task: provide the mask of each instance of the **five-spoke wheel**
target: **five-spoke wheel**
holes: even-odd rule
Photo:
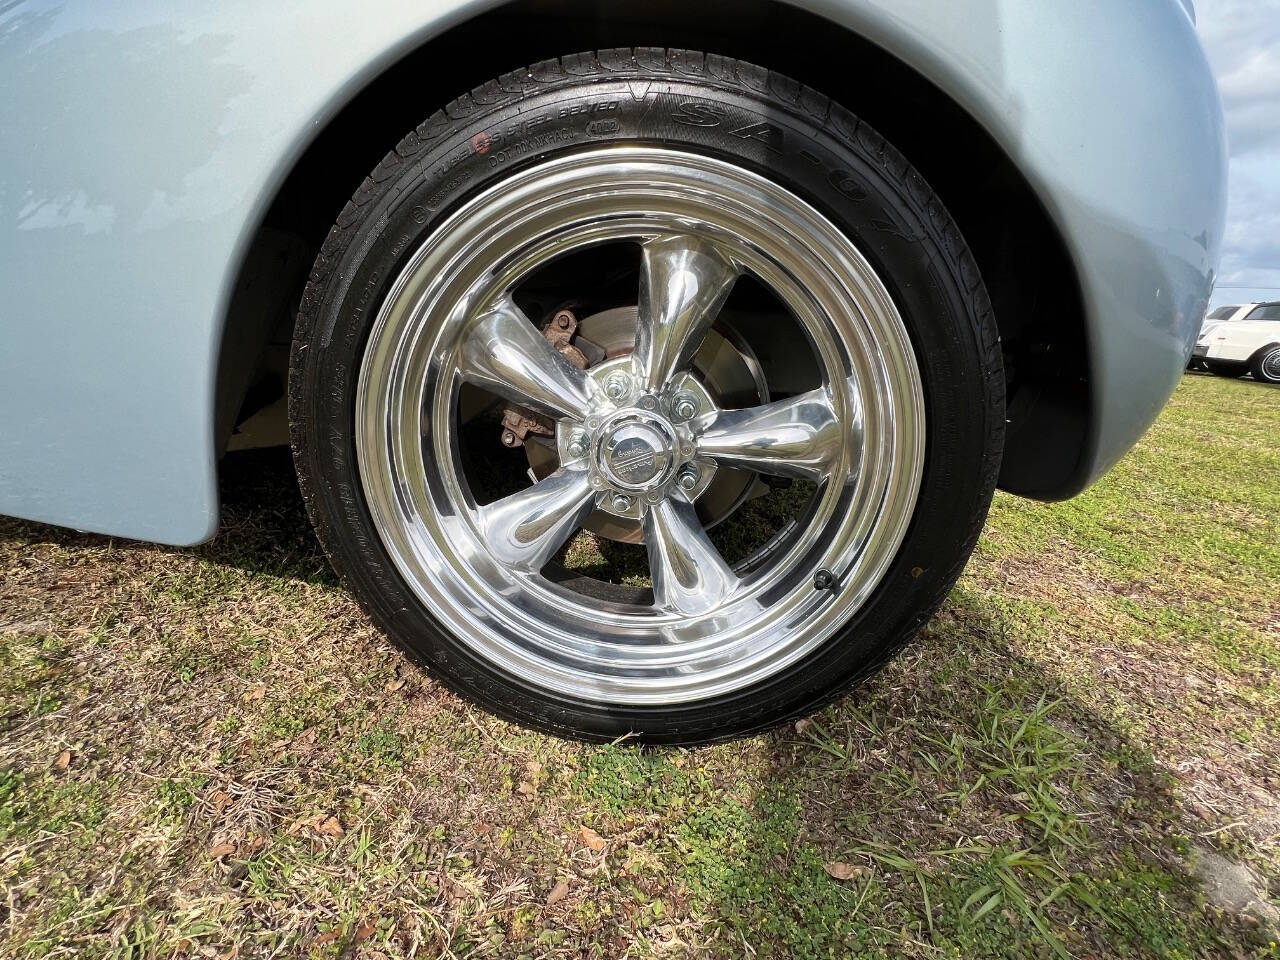
[[[291,374],[291,419],[300,479],[318,533],[339,572],[378,624],[450,686],[502,714],[568,735],[691,743],[760,729],[824,703],[885,661],[944,597],[976,539],[994,484],[1003,420],[999,347],[981,279],[940,202],[888,144],[824,97],[731,61],[672,51],[661,71],[641,57],[615,51],[538,66],[538,82],[515,88],[511,77],[421,126],[386,159],[343,215],[316,263],[298,320]]]

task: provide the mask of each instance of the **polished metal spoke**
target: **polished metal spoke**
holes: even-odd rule
[[[841,424],[825,389],[819,389],[789,399],[750,409],[721,411],[714,416],[698,440],[698,455],[713,459],[723,465],[744,468],[771,475],[819,480],[828,474],[846,443],[861,445],[859,423]]]
[[[536,572],[542,569],[554,554],[583,523],[595,504],[586,471],[561,469],[525,490],[479,508],[479,525],[489,549],[495,558],[513,568],[526,572]]]
[[[667,384],[674,374],[686,368],[692,360],[739,275],[740,269],[714,245],[695,237],[677,236],[644,244],[639,300],[639,323],[635,351],[636,370],[648,390],[656,390]]]
[[[738,587],[739,579],[711,542],[703,528],[692,503],[678,495],[667,499],[652,507],[645,515],[644,527],[656,606],[666,611],[687,616],[696,616],[711,612],[726,602]]]
[[[592,386],[585,373],[565,360],[534,327],[510,297],[503,297],[488,310],[475,318],[466,332],[460,352],[458,369],[464,379],[516,403],[528,406],[556,418],[585,419],[589,405]]]

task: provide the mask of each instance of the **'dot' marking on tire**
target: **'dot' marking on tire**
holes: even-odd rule
[[[471,142],[472,147],[475,153],[481,155],[487,154],[493,144],[488,134],[484,132],[481,132],[472,137]]]

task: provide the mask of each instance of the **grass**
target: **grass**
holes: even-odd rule
[[[568,745],[495,720],[437,687],[374,631],[332,576],[308,529],[284,454],[237,455],[224,464],[225,527],[217,540],[200,550],[172,551],[6,520],[0,522],[0,957],[161,957],[1206,957],[1279,956],[1266,905],[1280,879],[1280,392],[1251,383],[1190,376],[1150,436],[1105,480],[1077,501],[1049,506],[999,496],[976,556],[948,603],[918,641],[871,683],[822,714],[767,736],[695,751]],[[1202,884],[1195,863],[1209,851],[1247,868],[1259,902],[1243,912]],[[579,544],[582,566],[616,563]]]

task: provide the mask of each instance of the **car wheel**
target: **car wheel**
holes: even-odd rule
[[[1209,361],[1207,360],[1206,364],[1208,371],[1217,376],[1229,378],[1240,378],[1246,376],[1250,370],[1247,364]]]
[[[1004,383],[996,328],[983,282],[959,232],[932,189],[880,135],[822,95],[759,67],[696,52],[635,49],[565,57],[500,77],[431,116],[385,157],[340,216],[314,267],[298,318],[289,384],[295,462],[314,526],[337,571],[377,624],[450,687],[501,715],[565,736],[681,743],[707,742],[767,728],[825,704],[878,667],[925,622],[958,578],[988,510],[1003,445]]]
[[[1250,367],[1254,377],[1258,381],[1275,384],[1280,383],[1280,344],[1273,344],[1258,352],[1252,360]]]

